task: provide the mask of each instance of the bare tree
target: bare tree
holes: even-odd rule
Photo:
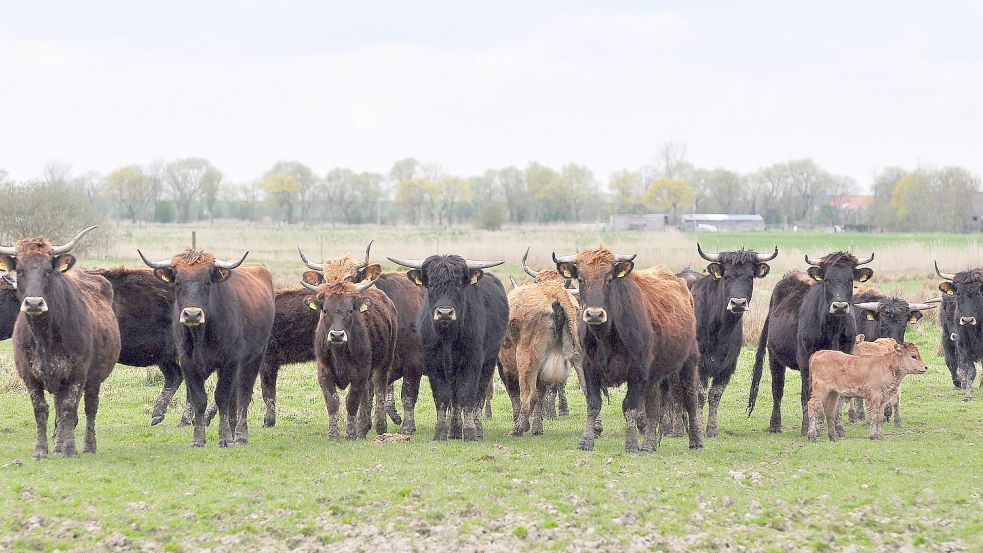
[[[208,186],[216,186],[221,180],[223,174],[203,158],[184,158],[172,162],[167,165],[165,175],[165,181],[172,191],[178,211],[178,222],[185,223],[190,219],[191,205],[200,199],[203,189]]]

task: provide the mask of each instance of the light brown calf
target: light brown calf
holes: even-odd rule
[[[901,379],[908,374],[923,374],[927,369],[916,346],[910,343],[898,344],[892,339],[880,339],[882,346],[889,345],[888,352],[875,355],[850,355],[838,351],[824,350],[817,352],[810,357],[809,366],[811,381],[810,397],[807,407],[809,422],[807,435],[810,441],[816,441],[818,437],[819,416],[821,411],[825,414],[830,440],[835,441],[838,436],[835,426],[840,394],[847,397],[862,397],[867,400],[869,407],[868,425],[871,439],[881,439],[884,419],[884,403],[894,397],[900,384]]]

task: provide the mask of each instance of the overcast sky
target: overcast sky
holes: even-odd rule
[[[535,160],[555,166],[572,161],[588,165],[605,181],[610,172],[649,163],[661,142],[685,142],[689,162],[747,172],[777,161],[809,156],[833,173],[850,175],[866,188],[873,172],[887,165],[962,165],[983,173],[983,4],[976,2],[859,2],[806,4],[798,2],[481,2],[179,2],[126,2],[7,3],[0,19],[0,165],[16,179],[37,176],[46,162],[58,158],[82,170],[109,171],[120,165],[186,156],[207,157],[233,181],[255,178],[279,159],[298,159],[322,174],[335,165],[384,172],[400,157],[440,162],[449,172],[467,175]]]

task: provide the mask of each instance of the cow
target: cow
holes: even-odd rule
[[[760,335],[753,372],[747,412],[749,417],[754,409],[763,366],[764,354],[768,353],[772,379],[773,408],[769,428],[770,432],[778,433],[782,431],[781,402],[784,391],[785,369],[799,370],[801,375],[802,436],[808,429],[807,405],[809,393],[808,358],[817,351],[827,349],[849,353],[853,349],[856,333],[856,323],[850,312],[854,282],[865,282],[873,276],[873,269],[861,266],[873,262],[874,254],[862,261],[852,254],[840,251],[828,254],[815,263],[806,254],[805,259],[810,266],[807,272],[793,271],[782,278],[773,290],[767,315]]]
[[[627,383],[627,392],[621,408],[627,423],[625,450],[629,453],[639,453],[638,431],[640,422],[644,425],[641,451],[652,452],[658,447],[658,424],[661,416],[662,384],[666,379],[681,393],[689,419],[689,447],[696,450],[703,447],[702,425],[698,408],[698,390],[696,326],[693,300],[684,281],[662,267],[633,273],[635,255],[619,255],[602,246],[595,250],[585,250],[573,255],[553,256],[557,271],[563,278],[578,279],[582,324],[578,326],[578,337],[583,355],[584,389],[588,407],[587,422],[578,448],[592,451],[596,437],[594,425],[601,409],[601,388]]]
[[[249,252],[235,262],[223,261],[206,252],[189,248],[169,259],[151,261],[138,249],[139,256],[153,271],[155,277],[173,289],[174,299],[171,310],[171,330],[187,392],[193,411],[193,430],[192,447],[203,447],[205,443],[205,412],[208,404],[203,381],[213,372],[218,373],[214,397],[220,419],[218,447],[226,447],[248,443],[247,413],[254,385],[267,347],[274,318],[274,301],[272,277],[266,266],[248,265],[240,268]]]
[[[954,388],[961,389],[961,380],[958,373],[958,325],[955,295],[944,294],[941,298],[928,300],[929,303],[936,303],[941,305],[939,313],[939,323],[941,330],[941,341],[945,362],[950,374]]]
[[[44,237],[20,240],[12,247],[0,246],[0,270],[16,273],[16,290],[21,309],[13,329],[13,341],[15,366],[28,391],[33,407],[37,430],[37,441],[33,455],[34,460],[48,458],[47,423],[49,408],[44,391],[53,395],[55,404],[55,452],[67,457],[78,456],[75,437],[80,399],[84,396],[86,423],[83,452],[95,453],[97,449],[95,425],[101,384],[111,373],[120,350],[119,328],[112,310],[113,290],[107,279],[80,271],[72,271],[77,259],[70,253],[82,237],[96,227],[85,228],[65,245],[53,245]]]
[[[819,411],[824,412],[830,441],[835,441],[839,435],[836,428],[835,419],[838,415],[839,397],[863,397],[870,406],[868,425],[871,439],[881,439],[884,419],[884,404],[897,393],[902,378],[909,374],[925,374],[927,368],[917,347],[911,343],[900,344],[891,338],[882,338],[877,341],[878,347],[884,349],[880,354],[862,355],[852,355],[836,350],[821,350],[811,355],[809,361],[811,384],[807,415],[809,420],[807,434],[809,441],[818,441]]]
[[[393,422],[400,425],[400,433],[410,435],[416,432],[415,407],[418,399],[420,383],[424,374],[424,363],[417,318],[424,300],[425,291],[408,280],[404,272],[382,272],[380,264],[370,264],[370,250],[373,242],[369,241],[364,258],[360,263],[347,256],[318,263],[312,261],[298,248],[302,260],[312,270],[304,273],[302,281],[317,286],[327,283],[351,282],[357,284],[367,280],[375,280],[375,287],[387,295],[396,307],[398,328],[394,361],[387,389],[387,410]],[[403,380],[401,390],[402,418],[396,413],[395,405],[390,403],[392,396],[392,382],[399,378]]]
[[[433,438],[439,441],[457,437],[457,413],[461,412],[463,417],[460,437],[467,441],[481,440],[484,435],[480,413],[488,385],[494,371],[509,318],[508,301],[501,280],[483,270],[500,264],[504,261],[471,261],[456,255],[432,255],[422,261],[389,257],[390,261],[409,269],[407,279],[426,290],[426,294],[417,321],[422,347],[425,371],[429,379],[437,411],[437,422]]]
[[[499,359],[500,374],[512,401],[514,426],[510,436],[520,436],[531,428],[533,435],[541,435],[543,431],[544,408],[549,390],[564,386],[571,367],[581,373],[581,355],[577,346],[576,325],[578,307],[564,285],[564,279],[554,270],[535,271],[526,264],[529,252],[528,248],[522,259],[522,268],[534,280],[508,292],[509,320]]]
[[[853,299],[853,313],[857,327],[858,336],[863,335],[866,341],[873,341],[880,338],[891,338],[900,343],[904,343],[906,331],[909,325],[917,323],[924,315],[923,311],[937,307],[936,305],[925,303],[910,303],[901,298],[885,296],[877,290],[870,289],[856,292]],[[850,401],[849,421],[854,422],[864,419],[863,398],[856,398]],[[897,403],[891,402],[885,406],[885,417],[890,419]],[[900,427],[901,421],[898,413],[894,420],[896,426]]]
[[[976,362],[983,360],[983,269],[978,268],[956,273],[945,273],[940,270],[936,261],[935,267],[938,276],[944,280],[939,286],[939,290],[943,293],[943,297],[950,296],[955,297],[955,313],[952,318],[956,323],[955,327],[958,367],[957,372],[964,395],[963,401],[970,401],[973,397],[973,385],[976,375]]]
[[[17,298],[16,277],[16,273],[12,272],[6,272],[0,275],[0,340],[6,340],[12,337],[14,325],[20,311],[21,301]]]
[[[755,279],[761,279],[768,275],[770,268],[767,262],[778,256],[778,247],[769,255],[743,249],[716,253],[705,253],[697,242],[698,254],[708,262],[707,274],[688,283],[694,298],[697,326],[697,340],[699,348],[700,408],[709,398],[709,409],[706,427],[706,437],[718,436],[718,409],[723,394],[736,369],[738,359],[743,343],[743,315],[750,305]]]
[[[387,422],[384,404],[390,369],[393,364],[398,329],[396,308],[388,295],[372,287],[376,280],[369,280],[356,284],[346,281],[314,285],[302,280],[303,286],[315,295],[307,297],[308,306],[319,314],[314,344],[318,370],[318,379],[329,416],[329,439],[340,440],[338,421],[339,400],[335,388],[351,388],[346,398],[346,438],[352,440],[365,437],[368,429],[360,424],[360,419],[368,420],[370,412],[370,387],[374,390],[376,432],[381,435],[387,432]]]

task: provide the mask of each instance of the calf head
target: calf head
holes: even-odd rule
[[[321,330],[327,343],[333,348],[345,348],[355,333],[355,327],[364,328],[364,317],[371,307],[371,299],[362,294],[375,283],[375,279],[355,284],[348,282],[331,283],[318,286],[302,280],[301,282],[305,288],[313,292],[313,296],[308,296],[305,301],[311,309],[319,311]]]
[[[823,287],[824,302],[828,306],[828,313],[837,317],[849,314],[852,300],[854,281],[865,282],[873,276],[873,270],[869,268],[860,266],[871,262],[874,258],[873,253],[867,260],[859,261],[854,255],[847,252],[834,252],[823,257],[817,262],[811,261],[806,254],[805,260],[810,266],[807,273]]]
[[[956,305],[956,314],[955,318],[959,325],[965,327],[976,327],[983,322],[983,269],[973,269],[954,274],[940,272],[936,261],[935,267],[938,275],[946,281],[939,284],[939,289],[945,297],[954,297]]]
[[[866,328],[873,328],[872,338],[892,338],[900,343],[904,343],[904,338],[908,325],[917,323],[923,316],[923,311],[936,307],[935,305],[926,303],[910,303],[900,298],[886,297],[876,301],[855,303],[854,307],[861,310],[863,317],[872,324]]]
[[[896,343],[894,346],[894,353],[900,357],[900,369],[902,375],[911,374],[923,374],[927,372],[928,368],[922,359],[919,351],[916,345],[912,343]]]
[[[717,287],[726,311],[738,315],[743,314],[749,307],[753,291],[753,282],[755,278],[764,278],[770,272],[770,266],[766,263],[778,256],[778,250],[777,245],[772,255],[763,255],[756,252],[742,249],[737,251],[729,251],[717,253],[705,253],[697,242],[698,253],[706,260],[710,262],[706,270],[712,278],[722,284]]]
[[[410,260],[388,257],[391,261],[409,269],[407,276],[410,281],[425,288],[427,293],[427,304],[432,309],[431,316],[434,323],[444,327],[454,324],[459,318],[464,317],[467,304],[466,297],[483,276],[483,270],[504,263],[504,261],[478,261],[468,260],[456,255],[434,255],[422,260]]]
[[[70,252],[85,234],[97,227],[93,226],[80,231],[71,241],[63,245],[54,246],[44,237],[21,240],[13,247],[0,246],[0,269],[8,274],[16,274],[14,278],[5,275],[5,280],[16,287],[21,306],[20,311],[31,318],[48,312],[57,288],[60,284],[64,274],[75,265],[76,259]]]
[[[244,253],[238,261],[230,262],[217,259],[210,253],[189,249],[169,259],[154,261],[148,260],[139,249],[138,252],[143,261],[152,269],[154,275],[157,279],[173,288],[174,292],[176,318],[179,323],[189,328],[198,327],[205,324],[208,316],[207,310],[213,285],[219,285],[232,275],[232,271],[242,264],[249,252]]]
[[[363,261],[359,262],[346,255],[342,258],[325,260],[320,263],[312,262],[298,246],[298,251],[302,260],[312,271],[307,272],[303,280],[308,283],[315,284],[345,282],[359,283],[365,280],[375,280],[381,273],[381,266],[377,264],[370,264],[370,251],[374,240],[368,243]],[[317,275],[309,275],[313,272]]]
[[[625,280],[634,268],[633,260],[637,255],[616,254],[603,246],[596,250],[585,250],[573,255],[558,257],[554,252],[553,257],[558,273],[564,278],[578,280],[580,306],[582,306],[582,320],[590,326],[597,327],[609,323],[609,313],[612,306],[612,289],[625,285]]]

